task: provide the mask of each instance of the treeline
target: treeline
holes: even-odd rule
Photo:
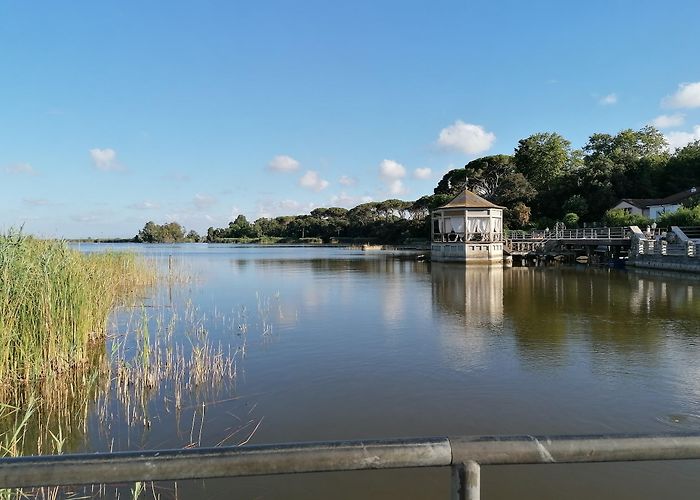
[[[700,185],[700,140],[671,153],[662,134],[651,126],[638,130],[626,129],[614,135],[598,133],[592,135],[582,149],[574,149],[569,141],[557,133],[537,133],[519,141],[512,154],[481,157],[446,173],[431,193],[411,202],[394,199],[361,204],[351,209],[335,207],[314,209],[310,214],[260,218],[251,223],[241,214],[225,228],[208,228],[205,241],[287,240],[291,241],[312,238],[324,241],[361,239],[386,243],[401,243],[414,239],[426,240],[429,236],[429,211],[445,203],[466,188],[505,208],[506,226],[512,229],[535,227],[552,227],[560,220],[570,227],[586,224],[616,225],[644,224],[647,220],[609,209],[623,198],[662,198]],[[182,241],[199,239],[194,231],[187,234],[176,222],[162,226],[149,222],[137,237],[139,241]],[[686,208],[662,218],[662,224],[700,225],[700,209],[694,201],[685,200]]]
[[[653,127],[645,127],[638,131],[627,129],[615,135],[595,133],[581,150],[573,149],[570,142],[557,133],[539,133],[520,140],[512,155],[488,156],[471,161],[462,169],[455,169],[447,173],[438,184],[434,193],[455,194],[465,187],[496,203],[507,207],[506,218],[509,228],[519,228],[534,225],[540,227],[552,226],[556,221],[563,221],[570,225],[585,223],[605,223],[607,211],[623,198],[662,198],[700,185],[700,140],[670,154],[662,134]]]
[[[134,242],[151,243],[169,243],[192,242],[198,242],[202,239],[197,232],[191,229],[187,234],[185,228],[176,222],[172,222],[159,225],[149,220],[134,238]]]
[[[290,241],[296,241],[311,238],[319,239],[324,242],[355,240],[378,241],[385,243],[401,243],[413,239],[427,239],[427,219],[430,209],[447,201],[449,197],[442,195],[424,197],[414,202],[395,199],[361,204],[351,209],[336,207],[313,209],[309,215],[283,216],[272,218],[260,218],[251,223],[241,214],[225,228],[208,228],[206,240],[212,242],[217,241],[274,238]]]

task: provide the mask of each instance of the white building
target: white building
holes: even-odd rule
[[[621,209],[631,214],[640,215],[653,219],[657,218],[662,214],[675,212],[682,206],[682,202],[698,194],[697,189],[694,187],[661,199],[621,199],[612,209]]]
[[[431,217],[431,259],[438,262],[447,261],[470,263],[492,263],[501,262],[503,258],[503,207],[496,205],[468,190],[464,190],[450,202],[434,210]]]

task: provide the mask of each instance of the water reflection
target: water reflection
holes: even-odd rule
[[[433,298],[436,305],[447,312],[457,315],[465,327],[481,327],[485,325],[496,325],[503,322],[503,293],[504,271],[501,267],[489,266],[468,266],[445,263],[432,263],[431,268],[431,274]]]
[[[697,321],[700,317],[697,299],[699,283],[682,282],[673,277],[621,272],[603,269],[547,268],[522,268],[506,269],[487,267],[482,268],[433,263],[431,269],[433,303],[449,323],[460,328],[445,328],[447,349],[467,353],[473,359],[476,353],[482,352],[493,335],[505,331],[512,334],[520,358],[527,366],[547,368],[572,362],[570,357],[583,353],[607,352],[606,360],[645,362],[658,363],[657,356],[668,334],[697,335]],[[593,354],[590,361],[595,365],[601,359]]]
[[[494,337],[500,333],[503,325],[504,310],[503,305],[503,279],[504,271],[501,267],[485,266],[467,266],[445,263],[432,263],[431,270],[433,304],[437,307],[440,324],[440,340],[445,358],[456,370],[469,371],[481,368],[487,363],[487,356]]]

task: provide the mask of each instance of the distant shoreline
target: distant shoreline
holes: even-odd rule
[[[289,242],[263,243],[254,241],[240,242],[221,241],[207,242],[194,242],[190,241],[178,242],[160,242],[148,243],[135,241],[132,239],[67,239],[66,242],[74,244],[126,244],[149,245],[171,245],[194,244],[221,245],[232,245],[246,247],[302,248],[311,247],[336,248],[346,248],[362,250],[364,245],[363,243],[346,242],[328,243],[296,242]],[[406,245],[384,244],[371,244],[382,248],[381,251],[418,251],[422,252],[429,251],[430,247],[429,243],[422,244],[416,243],[404,244]],[[374,252],[380,249],[373,249]]]
[[[379,242],[372,238],[354,238],[350,240],[336,240],[329,242],[325,242],[320,238],[305,238],[301,239],[283,238],[245,238],[217,239],[213,241],[197,241],[146,242],[140,241],[134,238],[81,238],[79,239],[64,239],[69,243],[121,244],[158,245],[201,243],[219,245],[245,245],[279,247],[289,246],[294,247],[307,247],[311,246],[328,247],[361,247],[365,245],[379,246],[391,248],[406,248],[427,249],[431,248],[429,242],[409,241],[404,244],[386,243]]]

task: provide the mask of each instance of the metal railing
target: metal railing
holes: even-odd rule
[[[561,239],[570,240],[597,239],[617,240],[622,239],[630,239],[632,232],[630,227],[599,227],[597,228],[563,229],[551,230],[535,230],[531,231],[513,230],[508,233],[507,238],[513,240]]]
[[[695,257],[699,255],[698,247],[700,247],[694,240],[689,240],[682,242],[668,243],[668,241],[662,239],[658,240],[652,239],[641,239],[638,244],[637,253],[641,255],[654,256],[653,255],[683,257]]]
[[[527,240],[506,240],[506,248],[509,253],[528,253],[544,251],[547,248],[547,244],[551,241],[555,241],[557,240],[545,239],[531,241]]]
[[[318,472],[448,466],[452,468],[452,498],[475,500],[480,499],[480,465],[579,463],[663,460],[700,459],[700,434],[660,434],[656,435],[526,436],[486,436],[419,438],[396,440],[344,441],[275,445],[49,456],[34,456],[0,459],[0,488],[119,483],[126,482],[199,479]]]

